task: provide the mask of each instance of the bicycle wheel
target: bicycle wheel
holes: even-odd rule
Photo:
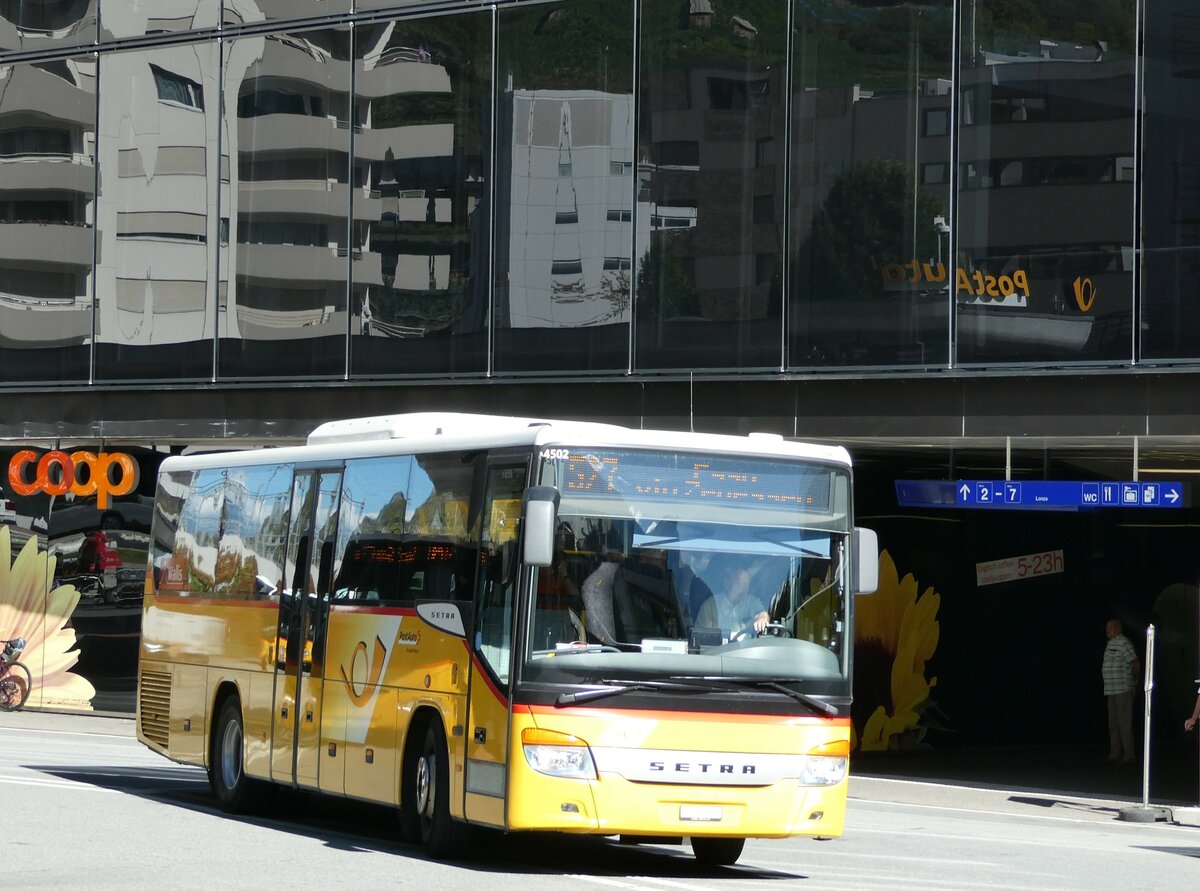
[[[26,666],[18,662],[9,666],[5,674],[0,679],[0,711],[14,711],[21,708],[27,700],[31,690],[32,682],[31,673]]]

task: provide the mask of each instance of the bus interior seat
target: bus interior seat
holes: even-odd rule
[[[616,631],[620,639],[637,644],[644,638],[682,638],[684,624],[670,575],[664,567],[652,563],[630,560],[622,564],[614,579],[613,590],[614,611],[616,615]]]
[[[616,643],[613,603],[614,578],[619,567],[616,563],[606,562],[600,564],[584,581],[581,587],[581,596],[586,614],[586,624],[589,635],[602,643],[612,644]]]

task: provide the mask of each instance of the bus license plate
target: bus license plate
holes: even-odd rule
[[[697,822],[720,822],[723,818],[723,807],[707,805],[681,805],[679,815],[680,821]]]

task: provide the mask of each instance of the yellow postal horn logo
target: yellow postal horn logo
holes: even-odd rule
[[[351,658],[351,668],[349,676],[344,665],[339,668],[350,699],[355,705],[361,708],[369,702],[374,688],[378,683],[386,656],[386,647],[376,635],[373,658],[367,656],[367,644],[363,641],[358,642]],[[351,680],[361,656],[368,660],[365,683],[358,683],[356,679]]]
[[[1073,285],[1075,301],[1082,312],[1088,312],[1092,307],[1098,294],[1098,290],[1094,285],[1090,278],[1077,277]]]

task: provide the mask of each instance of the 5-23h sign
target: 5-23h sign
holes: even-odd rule
[[[78,497],[96,496],[97,510],[108,509],[111,497],[127,495],[135,490],[139,481],[140,469],[136,460],[126,453],[93,452],[82,450],[69,453],[59,450],[51,450],[40,455],[34,450],[22,450],[14,454],[8,467],[8,482],[14,493],[25,497],[41,492],[55,497],[71,493]]]

